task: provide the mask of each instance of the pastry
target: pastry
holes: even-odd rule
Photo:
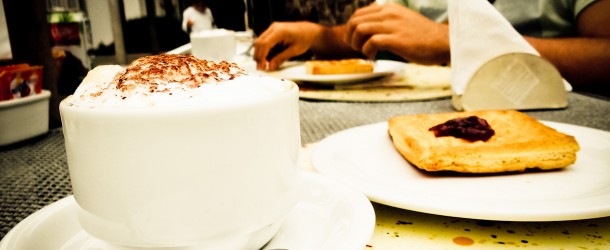
[[[344,59],[342,60],[316,60],[306,61],[305,64],[307,74],[319,75],[326,74],[344,74],[365,73],[369,73],[373,72],[374,68],[374,64],[369,61],[361,59]]]
[[[489,111],[481,111],[429,114],[422,114],[399,116],[389,119],[389,134],[395,147],[403,157],[418,168],[428,171],[452,171],[466,173],[495,173],[520,171],[537,168],[543,170],[562,168],[573,164],[576,160],[576,153],[579,149],[579,144],[573,136],[567,135],[545,125],[523,113],[511,110],[493,110]]]

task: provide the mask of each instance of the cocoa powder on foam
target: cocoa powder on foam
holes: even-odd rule
[[[102,65],[93,69],[83,81],[71,99],[66,102],[71,106],[88,107],[133,107],[187,105],[195,103],[201,104],[205,103],[224,102],[230,99],[237,101],[250,98],[258,98],[289,89],[289,84],[280,79],[269,77],[249,74],[235,64],[223,61],[217,62],[202,60],[190,55],[172,55],[168,54],[143,57],[136,60],[125,68],[115,65]]]
[[[159,91],[157,88],[159,84],[171,82],[179,82],[190,88],[196,88],[211,81],[218,82],[227,80],[231,80],[238,76],[244,74],[243,70],[239,69],[236,64],[223,61],[217,63],[210,61],[202,60],[190,55],[182,55],[167,54],[163,55],[159,55],[142,57],[134,61],[126,68],[124,73],[116,75],[112,84],[122,91],[132,90],[135,86],[144,84],[148,86],[151,92]],[[169,91],[165,89],[161,91]]]

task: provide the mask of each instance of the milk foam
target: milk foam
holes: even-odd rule
[[[142,79],[141,74],[131,77],[126,72],[134,65],[130,65],[127,69],[117,65],[105,65],[99,66],[90,71],[72,96],[65,100],[69,106],[85,108],[130,108],[169,107],[203,105],[211,106],[220,104],[245,102],[275,95],[286,91],[293,87],[293,83],[272,77],[256,75],[245,72],[232,63],[229,68],[218,69],[214,67],[203,73],[207,78],[200,78],[186,77],[179,72],[168,78],[179,79],[185,78],[181,82],[174,80],[168,81],[159,78],[149,79]],[[145,65],[149,70],[153,70],[160,65]],[[117,81],[121,75],[128,76],[121,81]],[[198,73],[191,66],[187,71]],[[166,76],[167,72],[162,72]]]

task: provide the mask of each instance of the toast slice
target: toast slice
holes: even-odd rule
[[[361,59],[345,59],[341,60],[316,60],[306,61],[305,64],[307,74],[321,75],[326,74],[343,74],[366,73],[370,73],[374,71],[374,64],[369,61]]]
[[[536,168],[543,170],[562,168],[573,164],[576,160],[576,153],[580,148],[578,143],[574,137],[561,133],[518,111],[505,110],[503,111],[479,111],[432,114],[424,114],[400,116],[389,119],[388,130],[390,136],[395,147],[402,156],[418,168],[428,171],[452,171],[464,173],[490,173],[513,172]],[[480,140],[472,141],[451,136],[436,137],[434,132],[430,128],[456,118],[468,117],[474,116],[484,119],[495,132],[487,141]]]

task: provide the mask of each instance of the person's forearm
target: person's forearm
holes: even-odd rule
[[[538,50],[542,57],[547,59],[555,65],[565,79],[576,86],[586,84],[602,85],[610,83],[610,39],[600,38],[557,38],[551,39],[526,37],[526,39],[532,46]]]
[[[344,40],[346,25],[340,25],[331,27],[321,26],[320,36],[314,44],[311,49],[314,54],[317,57],[321,59],[344,58],[351,57],[362,57],[362,54],[352,49]]]

